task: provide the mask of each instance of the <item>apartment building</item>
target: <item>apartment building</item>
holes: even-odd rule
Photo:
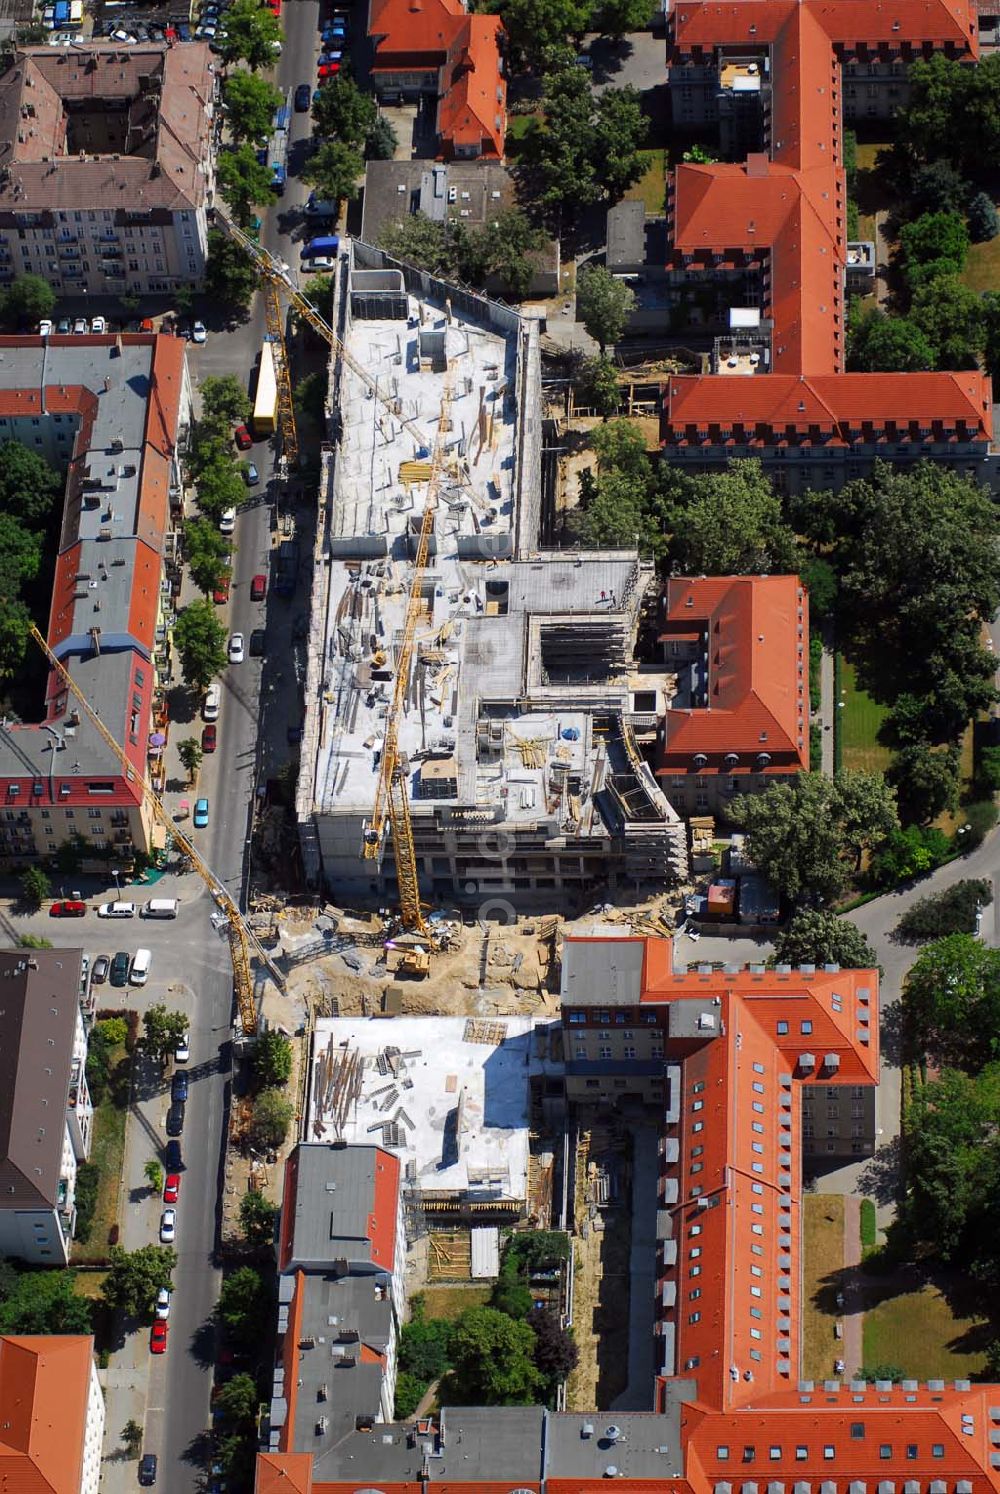
[[[503,160],[506,125],[506,82],[502,51],[504,31],[498,16],[469,13],[461,0],[370,0],[368,33],[376,46],[370,81],[377,94],[386,101],[415,100],[434,110],[438,153],[442,158]]]
[[[0,1253],[36,1265],[66,1265],[75,1224],[75,1191],[77,1167],[89,1154],[93,1110],[86,1079],[87,1040],[79,1001],[82,954],[81,950],[0,950]]]
[[[299,1143],[286,1162],[279,1248],[278,1342],[269,1420],[270,1449],[293,1455],[309,1452],[321,1464],[325,1453],[363,1423],[369,1427],[392,1419],[397,1369],[398,1334],[405,1302],[405,1235],[399,1159],[379,1146]]]
[[[28,1491],[52,1490],[62,1494],[96,1494],[100,1483],[102,1443],[105,1419],[104,1397],[97,1376],[91,1336],[0,1336],[0,1473],[7,1488]]]
[[[837,488],[883,459],[903,466],[926,458],[985,480],[994,475],[991,380],[978,371],[900,374],[846,373],[846,278],[868,263],[870,245],[848,245],[842,137],[844,120],[892,112],[902,97],[902,71],[913,57],[937,54],[970,61],[978,55],[978,15],[968,0],[933,0],[904,14],[873,0],[831,7],[818,0],[739,0],[723,9],[706,0],[670,5],[667,16],[669,79],[675,120],[687,130],[718,122],[722,147],[745,160],[678,166],[668,182],[669,278],[690,287],[705,286],[728,311],[729,333],[716,338],[710,373],[668,379],[660,430],[669,461],[694,470],[717,470],[736,457],[757,456],[782,491]]]
[[[169,336],[128,334],[119,336],[0,338],[0,439],[16,439],[66,471],[66,489],[47,640],[139,774],[159,777],[166,722],[165,686],[169,673],[176,530],[182,513],[181,457],[193,409],[184,340]],[[99,860],[112,854],[126,865],[134,847],[149,853],[157,837],[136,778],[127,774],[55,672],[39,690],[39,720],[0,722],[0,864],[15,868],[47,859],[63,842],[72,841]]]
[[[660,641],[666,666],[677,671],[660,730],[657,776],[672,805],[681,814],[710,814],[724,818],[737,794],[764,791],[774,783],[789,782],[809,767],[809,633],[807,596],[798,576],[671,578],[661,597]]]
[[[208,44],[138,45],[125,48],[112,44],[54,49],[46,46],[19,51],[0,79],[0,285],[28,271],[40,275],[63,295],[143,295],[201,283],[207,252],[208,214],[214,195],[213,140],[216,79]]]

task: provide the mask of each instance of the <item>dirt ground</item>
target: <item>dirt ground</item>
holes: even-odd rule
[[[612,1203],[596,1204],[595,1173],[613,1173],[624,1179],[625,1137],[595,1125],[589,1133],[581,1133],[576,1176],[576,1216],[579,1231],[573,1242],[574,1260],[573,1331],[579,1351],[579,1361],[567,1384],[567,1409],[583,1411],[607,1409],[627,1384],[631,1224],[631,1211],[627,1194],[622,1187]]]

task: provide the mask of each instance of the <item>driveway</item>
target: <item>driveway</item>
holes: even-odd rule
[[[630,33],[619,42],[591,33],[585,38],[583,51],[591,58],[593,64],[592,77],[595,92],[599,93],[609,87],[620,88],[628,85],[645,94],[666,85],[666,48],[664,39],[646,31]]]

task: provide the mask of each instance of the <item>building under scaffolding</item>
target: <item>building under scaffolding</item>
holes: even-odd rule
[[[663,883],[687,872],[686,831],[647,764],[642,749],[651,748],[667,702],[668,674],[636,665],[634,653],[642,603],[654,571],[631,551],[591,553],[541,552],[541,389],[537,325],[511,311],[393,264],[377,250],[354,243],[336,280],[334,316],[349,351],[374,382],[380,397],[341,359],[332,363],[329,402],[338,439],[324,455],[325,512],[316,555],[298,815],[307,875],[336,887],[339,896],[393,898],[396,874],[389,843],[375,862],[362,859],[364,826],[372,808],[412,573],[413,544],[428,500],[437,504],[399,743],[408,780],[418,867],[426,896],[435,901],[542,903],[600,885]],[[431,497],[431,450],[446,397],[444,477]]]
[[[549,1045],[530,1018],[481,1019],[400,1017],[388,1024],[378,1019],[319,1019],[314,1030],[305,1141],[379,1145],[401,1158],[409,1215],[432,1215],[438,1218],[512,1222],[524,1215],[527,1199],[531,1085],[555,1068],[546,1057]]]

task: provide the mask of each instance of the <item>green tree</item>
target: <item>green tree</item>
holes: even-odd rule
[[[945,273],[931,277],[915,289],[909,319],[925,336],[934,351],[935,365],[939,369],[958,370],[975,368],[986,347],[987,331],[987,305],[977,293],[961,282],[955,274]]]
[[[29,934],[21,935],[18,942],[20,947],[25,948],[40,949],[53,948],[52,941],[42,936]]]
[[[645,143],[648,127],[635,89],[607,89],[595,96],[583,68],[566,65],[546,78],[544,98],[544,123],[536,122],[525,139],[525,157],[538,176],[537,199],[548,211],[573,215],[580,209],[601,202],[615,202],[642,174],[644,167],[639,151]]]
[[[594,550],[631,548],[636,544],[643,529],[643,489],[638,481],[624,472],[612,471],[599,475],[585,504],[575,510],[571,518],[571,530],[583,547]]]
[[[32,273],[27,273],[15,278],[3,293],[0,302],[0,316],[5,324],[15,331],[51,316],[56,303],[56,293],[47,281],[40,276]]]
[[[249,1128],[250,1139],[257,1148],[263,1150],[276,1150],[285,1140],[294,1115],[294,1105],[277,1087],[263,1089],[255,1098]]]
[[[31,528],[43,528],[63,492],[63,483],[59,473],[47,464],[41,456],[18,441],[8,439],[0,442],[0,513],[19,520]]]
[[[900,1366],[891,1362],[877,1362],[871,1365],[863,1365],[857,1370],[855,1378],[872,1383],[879,1381],[886,1381],[897,1384],[906,1377],[906,1371]]]
[[[450,1352],[451,1320],[427,1319],[422,1295],[418,1294],[411,1300],[411,1319],[403,1328],[400,1335],[399,1362],[401,1370],[409,1372],[422,1387],[442,1377],[451,1366]]]
[[[186,521],[184,529],[185,550],[192,579],[203,595],[210,595],[220,583],[232,573],[226,562],[226,557],[229,553],[230,540],[220,532],[216,523],[206,517]]]
[[[188,775],[189,780],[193,780],[196,773],[203,759],[203,750],[197,738],[191,737],[182,740],[178,745],[178,756]]]
[[[1000,218],[992,198],[986,192],[979,192],[972,197],[968,205],[967,218],[970,237],[973,243],[985,242],[994,238],[1000,230]]]
[[[605,357],[585,359],[580,366],[575,389],[576,398],[580,404],[592,407],[605,416],[613,415],[619,406],[620,398],[620,388],[617,372],[613,363]]]
[[[246,251],[223,230],[211,229],[208,235],[205,274],[205,291],[210,299],[236,312],[246,312],[257,286],[257,272]]]
[[[494,1286],[490,1299],[490,1306],[512,1318],[525,1320],[533,1310],[533,1298],[530,1289],[518,1270],[516,1259],[509,1256],[504,1260],[499,1277]]]
[[[249,225],[255,208],[273,203],[277,198],[271,184],[271,173],[267,165],[261,165],[251,144],[245,143],[237,147],[221,151],[216,161],[216,183],[236,222],[245,228]],[[268,6],[255,7],[255,14],[274,18]],[[246,0],[235,0],[234,6],[243,4]]]
[[[391,160],[394,156],[398,143],[398,137],[390,121],[385,115],[379,114],[367,133],[364,140],[365,157],[369,160]]]
[[[355,80],[342,72],[326,82],[313,99],[312,116],[318,137],[330,137],[361,150],[379,118],[376,101],[373,96],[361,90]]]
[[[228,65],[243,59],[253,71],[271,67],[282,40],[282,32],[279,20],[268,6],[260,6],[256,0],[234,0],[225,13],[216,41],[224,62]]]
[[[597,7],[592,23],[593,27],[603,35],[616,40],[622,39],[627,33],[646,30],[654,10],[655,0],[604,0]]]
[[[454,261],[449,245],[444,223],[432,220],[426,215],[419,212],[382,225],[378,234],[378,243],[388,254],[402,262],[440,276],[453,273]]]
[[[76,1272],[69,1270],[23,1270],[15,1274],[5,1270],[3,1299],[0,1303],[0,1335],[88,1334],[92,1332],[92,1300],[76,1295],[74,1287]]]
[[[321,145],[302,168],[301,175],[303,181],[314,187],[320,200],[331,202],[355,198],[360,190],[360,180],[364,174],[364,161],[362,153],[357,147],[339,140],[331,140]]]
[[[40,534],[34,533],[10,514],[0,513],[0,596],[12,600],[16,599],[25,583],[35,579],[40,568],[42,541]]]
[[[0,597],[0,679],[9,677],[17,673],[25,657],[32,619],[26,605],[19,600],[5,600]]]
[[[102,1299],[110,1306],[121,1310],[131,1317],[152,1318],[157,1294],[162,1287],[171,1287],[171,1277],[177,1261],[176,1251],[171,1248],[159,1245],[148,1245],[129,1252],[118,1246],[111,1246],[108,1270],[101,1288]]]
[[[202,420],[209,422],[228,438],[232,427],[249,419],[252,408],[243,379],[236,375],[230,374],[218,376],[208,376],[203,379],[201,387]]]
[[[960,756],[956,746],[932,747],[925,743],[913,743],[896,753],[886,773],[887,780],[896,788],[901,818],[906,823],[928,824],[944,811],[957,809],[960,789]]]
[[[989,948],[970,934],[956,933],[937,940],[924,949],[908,973],[904,988],[904,1009],[909,1033],[916,1048],[941,1063],[975,1072],[1000,1057],[1000,951]]]
[[[616,470],[632,476],[645,483],[651,475],[651,465],[647,450],[647,441],[644,432],[636,422],[625,418],[619,418],[604,423],[590,431],[590,445],[597,455],[601,470]]]
[[[41,907],[42,902],[49,897],[51,890],[51,883],[49,877],[38,867],[30,867],[25,870],[20,879],[22,897],[27,907],[37,910]]]
[[[590,28],[593,8],[591,0],[492,0],[488,8],[494,13],[500,14],[507,34],[507,43],[516,68],[538,68],[544,64],[550,51],[559,47],[570,38],[579,41]]]
[[[285,1036],[274,1030],[268,1030],[259,1038],[253,1051],[253,1063],[255,1082],[262,1089],[286,1084],[291,1076],[292,1068],[292,1045]]]
[[[569,1376],[579,1361],[579,1352],[572,1329],[563,1327],[557,1314],[552,1308],[546,1307],[532,1313],[529,1323],[536,1338],[534,1358],[536,1366],[548,1383],[554,1387]]]
[[[203,513],[217,520],[227,508],[240,506],[246,499],[246,486],[228,450],[211,453],[197,476],[198,503]]]
[[[849,370],[864,372],[908,372],[933,370],[936,360],[935,351],[925,333],[911,319],[901,316],[889,316],[876,307],[863,314],[849,316],[848,364]]]
[[[271,1244],[274,1237],[275,1222],[279,1211],[278,1206],[267,1199],[258,1191],[249,1191],[241,1198],[239,1214],[242,1233],[250,1246],[261,1247]]]
[[[252,1376],[246,1373],[238,1373],[220,1389],[215,1405],[226,1423],[235,1428],[250,1430],[255,1424],[260,1402],[256,1384]]]
[[[992,901],[993,894],[992,883],[984,879],[965,879],[935,894],[922,898],[904,913],[897,926],[896,937],[905,942],[920,942],[941,938],[954,933],[971,934],[975,931],[977,913]]]
[[[846,918],[826,909],[804,909],[797,910],[791,921],[779,934],[775,942],[774,960],[797,968],[809,963],[819,966],[834,963],[845,969],[878,968],[878,958],[866,936]]]
[[[427,1387],[425,1383],[409,1371],[401,1370],[397,1376],[395,1391],[394,1414],[397,1420],[405,1420],[412,1416],[420,1402]]]
[[[970,185],[950,161],[939,158],[917,166],[911,172],[908,202],[910,216],[916,218],[923,214],[938,211],[961,213],[965,210],[969,200]]]
[[[667,508],[664,521],[671,530],[670,554],[683,573],[714,575],[796,572],[800,553],[793,530],[784,521],[781,504],[757,459],[731,461],[724,472],[689,476],[667,473],[662,477]]]
[[[621,338],[629,315],[635,303],[634,293],[628,285],[600,265],[582,269],[577,279],[576,300],[577,316],[591,337],[598,342],[602,357],[608,344],[617,343]]]
[[[251,72],[237,71],[228,76],[223,86],[223,98],[230,130],[237,142],[265,140],[271,134],[275,113],[282,103],[282,94],[273,84]]]
[[[270,1310],[270,1292],[260,1273],[251,1267],[242,1266],[228,1274],[224,1279],[217,1308],[218,1318],[234,1341],[244,1347],[251,1347],[259,1343],[261,1335],[265,1331]]]
[[[450,1347],[453,1369],[441,1390],[444,1403],[463,1405],[527,1405],[533,1403],[543,1380],[534,1364],[535,1336],[527,1323],[517,1321],[490,1307],[470,1308],[454,1322],[450,1338]]]
[[[885,838],[896,825],[892,795],[878,774],[849,773],[834,781],[814,772],[799,774],[793,784],[774,784],[762,794],[742,796],[731,808],[732,817],[747,831],[749,855],[774,888],[795,902],[808,897],[827,903],[840,894],[847,884],[851,864],[856,865],[860,852]]]
[[[925,874],[941,864],[952,847],[947,835],[937,829],[911,825],[904,829],[894,830],[877,849],[870,866],[870,878],[876,886],[889,887]]]
[[[911,286],[921,283],[928,266],[940,267],[934,273],[961,273],[967,260],[969,245],[969,233],[963,216],[959,212],[935,211],[925,213],[900,227],[899,240],[904,272]]]
[[[215,677],[223,671],[227,662],[226,645],[227,637],[225,628],[217,619],[208,600],[199,600],[189,604],[181,613],[174,627],[174,641],[177,648],[185,681],[194,689],[204,691]]]
[[[131,1418],[126,1423],[120,1434],[120,1440],[126,1448],[129,1456],[135,1458],[139,1456],[144,1436],[143,1424]]]
[[[160,1193],[163,1187],[163,1170],[159,1160],[150,1157],[144,1165],[144,1176],[153,1192]]]
[[[162,1065],[171,1057],[183,1036],[188,1032],[189,1020],[182,1012],[170,1010],[161,1002],[150,1007],[143,1015],[143,1041],[146,1051]]]
[[[296,381],[293,391],[293,398],[296,420],[309,422],[320,430],[325,430],[326,414],[326,401],[328,386],[328,376],[325,370],[316,369]]]

